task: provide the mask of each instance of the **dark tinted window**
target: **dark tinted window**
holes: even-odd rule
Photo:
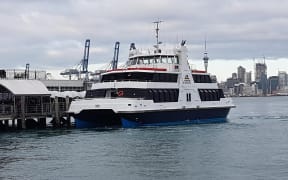
[[[224,98],[223,90],[221,89],[198,89],[198,91],[201,101],[220,101],[220,98]]]
[[[206,75],[198,74],[192,74],[194,82],[197,83],[212,83],[212,81],[210,77],[211,76],[204,74]]]
[[[103,74],[101,82],[118,81],[140,81],[157,82],[177,82],[178,76],[177,74],[161,73],[155,73],[137,72],[126,72],[122,73],[116,73],[104,75]]]

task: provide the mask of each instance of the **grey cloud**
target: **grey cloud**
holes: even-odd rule
[[[146,46],[155,42],[154,26],[152,22],[158,19],[165,21],[161,24],[160,37],[162,42],[169,43],[176,43],[185,38],[192,48],[189,55],[193,58],[201,59],[203,52],[203,44],[205,36],[207,36],[209,54],[211,58],[234,59],[250,58],[263,54],[274,57],[288,57],[286,46],[288,42],[288,13],[286,9],[288,2],[284,0],[267,1],[253,0],[226,0],[220,1],[206,0],[202,1],[166,0],[148,0],[144,1],[126,0],[121,1],[113,0],[54,0],[46,1],[30,0],[26,1],[18,0],[1,0],[0,5],[0,49],[0,67],[24,66],[27,60],[32,65],[41,68],[53,66],[66,68],[79,62],[82,57],[85,38],[90,38],[94,50],[90,57],[92,62],[104,63],[112,58],[114,42],[120,40],[120,55],[122,59],[127,58],[129,43],[135,42],[137,46]]]

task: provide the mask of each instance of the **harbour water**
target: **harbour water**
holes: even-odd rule
[[[288,175],[288,97],[253,97],[249,98],[233,98],[236,108],[230,111],[228,123],[181,126],[159,127],[128,129],[85,129],[79,130],[75,129],[65,130],[32,130],[0,133],[0,179],[36,179],[119,179],[148,179],[224,179],[287,179]]]

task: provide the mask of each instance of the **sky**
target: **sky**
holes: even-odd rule
[[[271,1],[255,0],[223,0],[219,1],[211,0],[192,1],[182,0],[147,0],[143,1],[129,0],[22,0],[0,0],[0,68],[5,69],[24,68],[26,63],[30,63],[30,69],[45,70],[53,72],[75,67],[83,57],[84,45],[86,38],[91,40],[89,64],[89,70],[94,71],[95,64],[102,64],[109,63],[113,57],[114,45],[116,41],[120,42],[120,61],[125,62],[128,57],[129,44],[133,42],[140,48],[148,48],[155,43],[155,26],[152,22],[158,20],[164,21],[160,24],[160,39],[164,45],[179,44],[182,39],[186,39],[191,63],[198,69],[203,69],[203,62],[204,42],[206,37],[208,54],[210,58],[208,68],[209,72],[216,75],[219,80],[224,80],[237,71],[237,67],[241,65],[249,71],[254,71],[254,63],[262,60],[265,55],[269,75],[277,75],[279,70],[288,71],[288,0],[275,0]]]

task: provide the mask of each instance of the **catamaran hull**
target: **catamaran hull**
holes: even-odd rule
[[[85,110],[78,114],[74,115],[76,128],[114,127],[117,126],[127,128],[131,128],[145,126],[163,126],[172,125],[191,124],[208,123],[227,122],[227,116],[230,110],[230,107],[224,107],[222,108],[184,109],[178,110],[180,109],[175,110],[155,111],[129,112],[115,113],[111,110]]]

